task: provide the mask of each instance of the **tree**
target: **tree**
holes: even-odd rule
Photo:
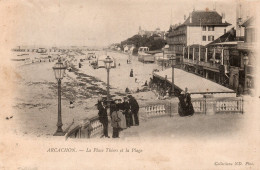
[[[151,50],[158,50],[162,48],[163,48],[166,43],[166,40],[158,38],[161,37],[157,35],[153,35],[148,37],[145,35],[144,36],[138,35],[134,35],[126,40],[121,42],[121,47],[122,49],[124,45],[135,45],[136,48],[134,52],[135,52],[139,49],[138,48],[143,46],[147,47]]]

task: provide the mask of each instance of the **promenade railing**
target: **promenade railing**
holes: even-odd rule
[[[192,104],[196,115],[197,114],[206,114],[209,112],[214,112],[214,114],[237,113],[243,114],[243,97],[234,97],[218,98],[214,97],[212,98],[198,98],[192,99]],[[140,106],[139,113],[139,117],[140,121],[146,121],[153,118],[164,117],[172,117],[178,115],[178,100],[161,100],[159,101],[149,102],[144,104]],[[95,116],[89,119],[86,119],[81,123],[75,127],[66,134],[66,138],[91,138],[102,134],[103,126],[100,122],[98,116]]]
[[[200,98],[192,99],[192,103],[194,110],[195,114],[207,114],[207,112],[212,111],[216,114],[233,113],[239,113],[243,114],[243,98],[241,97],[229,97],[227,98]],[[178,115],[178,102],[173,102],[169,100],[166,100],[158,104],[149,103],[145,106],[141,107],[139,112],[141,119],[145,119],[146,120],[150,118],[153,118],[167,116],[173,117],[172,116]]]
[[[103,125],[100,123],[99,118],[98,116],[91,117],[93,118],[83,120],[80,124],[75,127],[66,134],[66,140],[68,137],[73,138],[89,138],[93,137],[102,133],[103,129]]]

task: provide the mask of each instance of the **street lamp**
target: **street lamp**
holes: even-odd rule
[[[174,95],[174,67],[176,59],[176,57],[172,55],[171,56],[169,60],[171,61],[172,69],[172,95]]]
[[[163,72],[164,60],[164,49],[166,48],[163,48],[163,52],[162,65],[162,70]]]
[[[244,55],[243,59],[244,61],[244,72],[245,76],[244,83],[244,94],[246,94],[247,90],[247,81],[246,83],[247,77],[247,66],[249,62],[249,59],[247,55],[248,54]]]
[[[111,63],[113,62],[111,58],[108,56],[107,57],[104,61],[105,65],[105,67],[107,70],[107,99],[108,103],[110,98],[108,97],[110,96],[109,91],[109,71],[111,67]]]
[[[162,70],[163,72],[163,67],[165,67],[166,69],[165,63],[166,65],[165,60],[165,53],[166,55],[169,48],[169,45],[165,45],[163,49],[162,47],[163,56],[162,61]]]
[[[60,57],[58,61],[53,68],[55,77],[57,79],[58,83],[58,115],[57,130],[54,134],[54,136],[64,136],[65,134],[62,129],[62,124],[63,126],[62,122],[61,111],[61,80],[64,76],[66,68],[61,61]]]

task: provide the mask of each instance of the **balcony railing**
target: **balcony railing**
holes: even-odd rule
[[[252,43],[242,42],[238,42],[237,47],[237,49],[242,50],[253,50],[256,44],[251,42]]]
[[[196,65],[197,65],[210,68],[213,69],[219,70],[219,68],[220,64],[218,63],[207,62],[194,60],[189,59],[185,59],[184,57],[183,62],[186,63]]]
[[[174,31],[169,33],[168,36],[169,37],[171,37],[177,35],[182,35],[186,34],[186,30],[183,30],[179,31]]]

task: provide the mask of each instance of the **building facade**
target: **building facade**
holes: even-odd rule
[[[232,25],[225,21],[225,17],[223,13],[221,17],[216,11],[211,11],[207,10],[205,11],[193,11],[189,16],[182,24],[171,26],[171,27],[167,36],[167,42],[169,45],[169,49],[176,57],[176,61],[181,60],[181,55],[182,57],[184,53],[184,49],[189,46],[197,45],[204,46],[208,44],[216,39],[225,33],[226,33],[226,27],[230,25]]]
[[[256,2],[252,1],[248,1],[238,0],[236,3],[236,23],[237,37],[243,37],[245,36],[244,31],[245,33],[244,27],[241,25],[245,22],[250,18],[254,16],[256,8],[255,9]]]
[[[256,29],[255,18],[253,17],[251,17],[242,24],[242,27],[244,27],[244,42],[242,42],[238,43],[238,48],[239,54],[242,60],[242,64],[243,72],[242,82],[245,94],[254,94],[255,82],[255,78],[256,60],[256,55],[254,49],[254,48],[256,44]]]

